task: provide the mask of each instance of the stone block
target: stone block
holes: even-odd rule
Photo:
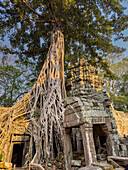
[[[125,144],[120,144],[121,150],[126,151],[124,150],[128,150],[127,149]]]
[[[106,155],[104,154],[97,154],[97,160],[100,160],[105,161],[106,159]]]
[[[109,164],[105,163],[101,163],[95,162],[97,163],[92,163],[93,166],[97,166],[101,168],[103,170],[113,170],[113,166]]]
[[[115,134],[119,134],[118,133],[117,129],[112,129],[112,133]],[[117,138],[116,141],[118,140]],[[116,135],[116,136],[117,136],[118,135]]]
[[[90,106],[90,103],[86,102],[88,101],[83,101],[85,107],[86,106]]]
[[[128,157],[124,157],[114,156],[108,156],[108,159],[111,159],[116,162],[121,166],[127,166],[128,164]]]
[[[71,165],[72,166],[82,167],[81,166],[81,160],[72,160]]]
[[[100,167],[96,166],[88,166],[84,167],[77,170],[102,170]]]

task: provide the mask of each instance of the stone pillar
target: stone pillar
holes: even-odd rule
[[[114,142],[114,140],[113,140],[113,134],[110,133],[107,134],[106,145],[107,145],[107,152],[110,157],[112,154],[113,156],[118,156],[118,149],[117,149],[117,144]],[[118,139],[117,139],[118,140]],[[118,141],[117,142],[118,142]]]
[[[71,168],[72,155],[72,151],[71,136],[71,128],[65,128],[64,131],[64,152],[65,162],[65,166],[66,170],[70,170]]]
[[[110,155],[117,156],[118,156],[117,150],[117,146],[114,144],[112,131],[111,122],[110,118],[106,118],[106,122],[107,134],[106,144],[107,148],[107,152],[110,157]]]
[[[96,154],[94,142],[93,135],[93,129],[92,127],[88,127],[86,126],[88,125],[84,124],[80,126],[81,131],[83,140],[84,153],[85,157],[86,166],[90,166],[93,162],[96,162]]]

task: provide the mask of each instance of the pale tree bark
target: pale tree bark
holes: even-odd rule
[[[29,105],[31,122],[32,125],[31,134],[33,136],[36,149],[36,152],[34,157],[30,156],[32,155],[32,149],[30,149],[29,156],[30,154],[29,159],[34,161],[36,163],[40,163],[44,160],[47,161],[52,158],[55,158],[59,152],[63,150],[63,140],[62,125],[64,117],[63,112],[64,114],[63,99],[65,96],[64,75],[64,62],[64,48],[64,37],[62,33],[58,30],[53,32],[51,41],[51,45],[48,52],[46,60],[41,71],[37,82],[30,93],[30,101],[31,101]],[[35,118],[35,110],[38,110],[40,114],[40,118]],[[33,145],[32,142],[31,145]],[[32,146],[29,147],[32,148]]]

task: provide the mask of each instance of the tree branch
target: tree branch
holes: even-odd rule
[[[52,13],[52,17],[54,21],[55,19],[55,22],[58,26],[57,18],[56,20],[54,9],[53,11],[53,6],[51,2],[51,0],[48,0],[50,9]]]
[[[26,0],[22,0],[22,1],[29,9],[31,11],[37,15],[42,18],[45,18],[43,16],[38,13],[32,8],[28,5],[29,4],[24,1]]]
[[[14,101],[15,103],[20,96],[25,94],[29,92],[27,91],[20,93],[15,99]]]
[[[29,10],[35,14],[40,18],[44,20],[35,20],[28,16],[28,18],[34,21],[35,22],[37,22],[42,23],[40,22],[45,23],[55,23],[55,21],[53,20],[51,20],[43,16],[37,12],[32,8],[31,8],[27,2],[24,1],[26,0],[22,0],[23,3],[27,6]]]
[[[55,23],[55,21],[53,20],[48,19],[46,20],[39,20],[35,19],[35,20],[31,18],[31,17],[27,15],[27,17],[31,20],[36,23]]]

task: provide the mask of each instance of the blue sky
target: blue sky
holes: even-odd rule
[[[113,44],[118,46],[121,47],[126,48],[126,50],[123,54],[128,57],[128,41],[126,42],[125,42],[122,40],[114,41],[114,36],[113,38]],[[126,13],[128,16],[128,0],[124,0],[122,3],[123,6],[127,8],[125,11],[125,15]],[[128,29],[123,32],[125,36],[128,36]]]

